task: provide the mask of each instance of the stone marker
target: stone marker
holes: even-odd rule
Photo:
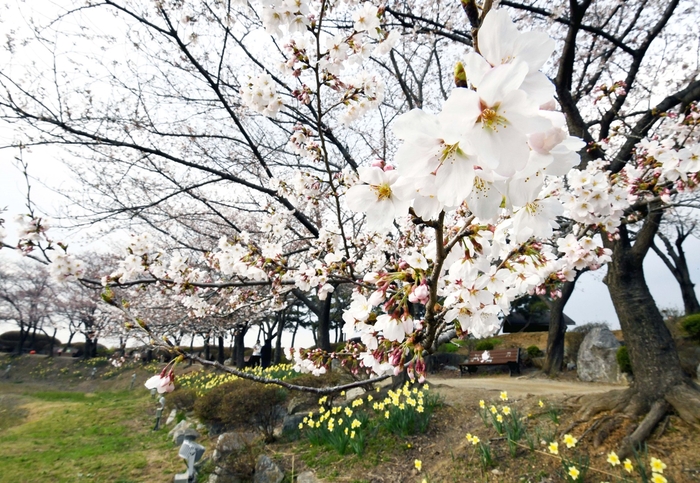
[[[12,367],[12,365],[10,364],[8,364],[5,370],[4,377],[6,378],[10,378],[9,373]]]
[[[596,382],[616,383],[620,382],[621,374],[617,360],[617,351],[620,346],[620,344],[610,330],[605,327],[596,327],[587,334],[582,342],[578,352],[577,365],[579,379],[583,381]]]
[[[205,451],[204,447],[192,441],[186,440],[182,444],[178,453],[179,456],[186,460],[188,468],[185,473],[176,474],[174,478],[174,483],[193,483],[196,479],[195,463],[201,458]]]
[[[133,390],[133,387],[137,376],[135,372],[132,377],[129,389],[130,391]]]

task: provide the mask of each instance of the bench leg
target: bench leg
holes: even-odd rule
[[[511,377],[515,377],[515,373],[520,374],[520,370],[519,363],[515,362],[509,362],[508,364],[509,370],[509,374]]]

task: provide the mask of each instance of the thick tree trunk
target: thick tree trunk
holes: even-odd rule
[[[565,338],[567,327],[564,318],[564,308],[571,296],[575,287],[576,280],[564,283],[561,289],[562,296],[551,303],[549,307],[550,312],[549,329],[546,352],[546,357],[543,369],[543,372],[550,375],[555,375],[562,371],[564,358]]]
[[[685,315],[689,315],[697,313],[700,313],[700,304],[694,289],[694,285],[690,279],[689,271],[686,264],[685,269],[681,274],[681,276],[678,280],[681,289],[682,299],[683,299]]]
[[[282,335],[286,321],[286,311],[278,315],[279,318],[278,321],[274,353],[272,363],[275,365],[281,363],[282,353]]]
[[[328,296],[324,302],[322,311],[318,319],[318,326],[317,330],[318,334],[317,341],[317,346],[325,351],[331,351],[330,330],[330,311],[332,303],[332,297]]]
[[[18,342],[16,347],[16,351],[17,355],[21,355],[23,350],[24,345],[27,338],[28,337],[29,329],[24,330],[23,326],[20,326],[20,333]]]
[[[625,226],[621,226],[619,239],[614,241],[606,240],[606,245],[613,250],[612,261],[608,266],[608,272],[604,280],[608,287],[623,333],[630,357],[634,374],[632,412],[642,413],[649,410],[653,403],[664,398],[670,390],[684,382],[684,376],[673,339],[665,324],[645,281],[643,269],[643,260],[648,248],[644,246],[649,236],[653,237],[661,216],[652,213],[644,223],[644,227],[639,231],[635,245],[631,245]]]
[[[223,365],[225,358],[224,348],[225,349],[224,343],[224,339],[223,335],[219,335],[218,338],[218,345],[217,362]]]
[[[244,354],[245,349],[244,344],[244,339],[246,330],[242,329],[235,332],[234,336],[234,340],[235,366],[240,369],[244,368],[245,365]]]

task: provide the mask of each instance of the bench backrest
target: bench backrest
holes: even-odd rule
[[[488,351],[471,351],[466,362],[469,364],[504,364],[510,362],[519,362],[519,348],[514,348],[510,349],[496,349]],[[489,356],[488,360],[484,361],[483,356],[484,352],[488,352]]]

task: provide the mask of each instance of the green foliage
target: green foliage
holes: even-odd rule
[[[526,351],[529,357],[531,358],[540,357],[543,353],[536,345],[532,345],[528,347],[527,347]]]
[[[458,351],[460,347],[459,345],[449,342],[443,344],[438,347],[437,352],[442,353],[453,353]]]
[[[621,372],[625,373],[632,374],[632,366],[627,346],[622,345],[618,348],[616,356],[617,361]]]
[[[694,314],[685,317],[682,321],[681,324],[682,329],[687,333],[690,338],[696,341],[700,341],[700,314]]]
[[[181,468],[182,464],[165,433],[152,431],[155,402],[146,391],[99,392],[90,393],[43,391],[34,393],[32,386],[24,386],[22,395],[12,395],[17,402],[31,407],[31,417],[17,421],[10,430],[0,432],[0,459],[2,466],[0,482],[24,482],[45,481],[65,483],[81,480],[96,482],[113,482],[162,481],[173,476],[165,474],[171,469]],[[0,402],[0,422],[8,415]],[[5,401],[5,387],[1,387],[0,391]],[[77,475],[91,475],[82,479]]]
[[[260,431],[267,442],[274,440],[273,429],[282,416],[278,406],[285,401],[287,395],[286,391],[274,385],[267,385],[243,379],[239,379],[212,388],[195,402],[194,407],[195,414],[203,422],[208,424],[221,425],[226,429],[245,428]]]
[[[478,341],[475,347],[475,350],[481,351],[494,349],[495,345],[493,341],[492,340],[484,339],[486,340],[482,340]]]
[[[179,387],[173,392],[166,395],[166,400],[169,407],[172,407],[178,410],[188,412],[193,410],[197,397],[196,389]]]

